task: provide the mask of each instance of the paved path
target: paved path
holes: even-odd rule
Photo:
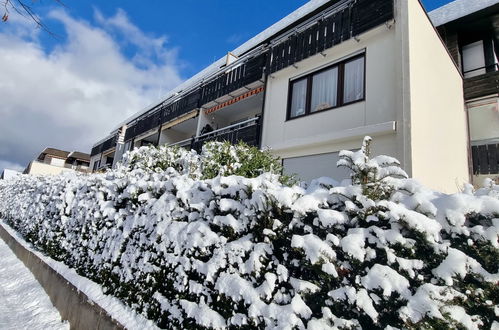
[[[0,329],[5,330],[11,330],[28,329],[30,330],[69,329],[69,323],[62,323],[60,316],[43,289],[31,273],[15,255],[0,237]]]

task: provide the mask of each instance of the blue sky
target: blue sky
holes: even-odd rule
[[[2,103],[0,109],[0,168],[22,169],[46,147],[89,152],[92,144],[105,136],[119,122],[157,100],[169,90],[307,2],[303,0],[204,1],[196,0],[171,1],[159,0],[140,1],[132,0],[79,1],[66,0],[64,8],[53,1],[36,1],[33,6],[50,30],[60,37],[55,38],[34,27],[31,22],[11,12],[8,22],[0,24],[0,45],[0,59],[0,99]],[[449,0],[422,0],[429,11],[444,4]]]
[[[251,2],[236,0],[223,0],[207,1],[191,0],[175,1],[153,0],[148,1],[146,5],[135,0],[108,0],[99,2],[81,1],[67,1],[66,2],[68,12],[74,17],[80,17],[86,20],[92,21],[96,9],[106,16],[110,16],[116,13],[117,8],[123,9],[134,24],[147,33],[167,36],[169,45],[178,49],[179,55],[183,62],[182,73],[184,77],[189,77],[196,73],[242,43],[301,6],[308,0],[255,0]],[[449,0],[422,0],[425,7],[429,12],[451,1]],[[57,28],[57,23],[46,21],[50,26],[63,36],[64,32]],[[46,39],[47,44],[53,45],[57,41]]]

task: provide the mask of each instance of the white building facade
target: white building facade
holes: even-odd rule
[[[92,154],[92,162],[111,156],[113,164],[119,161],[115,150],[126,150],[148,144],[179,145],[199,149],[205,141],[214,140],[242,141],[261,147],[269,147],[282,158],[286,171],[306,180],[321,176],[330,176],[338,180],[348,177],[346,170],[336,168],[337,153],[343,149],[358,149],[365,134],[374,137],[373,153],[397,157],[408,174],[429,186],[444,191],[455,191],[469,179],[467,119],[465,111],[461,75],[418,0],[346,0],[342,1],[312,1],[233,51],[227,58],[221,59],[180,86],[165,99],[123,122],[108,138],[95,145]]]
[[[499,0],[457,0],[431,12],[430,17],[437,28],[449,51],[464,77],[464,95],[469,121],[473,182],[476,186],[481,186],[485,178],[491,178],[499,182],[499,40]]]

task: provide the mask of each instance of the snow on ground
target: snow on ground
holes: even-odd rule
[[[41,253],[34,250],[29,243],[25,241],[11,228],[0,219],[0,225],[23,246],[41,259],[80,291],[87,295],[93,301],[103,308],[115,319],[122,324],[126,325],[131,329],[157,329],[153,322],[136,313],[116,298],[104,294],[100,285],[86,278],[79,275],[72,269],[60,262],[54,260],[45,256]],[[4,262],[2,254],[4,244],[8,251],[11,251],[0,238],[1,245],[0,246],[0,296],[1,299],[3,294],[2,284],[10,281],[16,277],[5,278],[2,276],[4,268]],[[13,256],[29,274],[37,284],[36,280],[29,271],[15,256]],[[0,315],[0,330],[9,329],[2,326],[2,315]],[[29,327],[15,327],[11,329],[38,329]],[[2,307],[0,304],[0,314],[4,314]],[[43,326],[41,329],[52,329]],[[16,274],[13,270],[12,274]],[[45,293],[41,287],[39,288]],[[29,298],[26,302],[30,301]]]
[[[33,330],[40,329],[69,329],[69,324],[66,322],[62,322],[59,312],[52,304],[47,294],[31,273],[15,255],[4,241],[0,238],[0,329],[6,330],[11,329],[29,329]]]

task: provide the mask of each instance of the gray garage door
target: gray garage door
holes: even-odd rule
[[[283,163],[286,174],[296,174],[299,179],[305,181],[309,182],[313,179],[323,176],[330,177],[339,182],[350,177],[350,170],[343,167],[337,168],[336,163],[339,159],[339,155],[338,151],[333,153],[319,154],[307,156],[290,158],[283,159]]]

